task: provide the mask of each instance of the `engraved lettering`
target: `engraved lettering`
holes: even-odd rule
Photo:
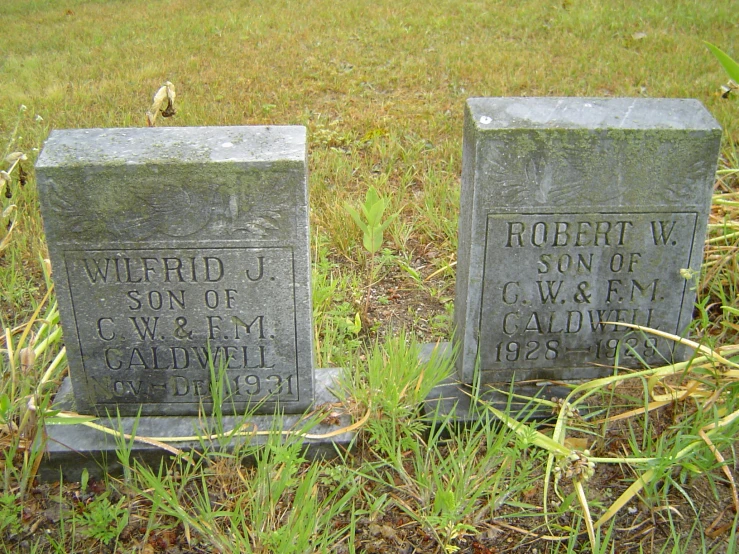
[[[547,241],[547,224],[543,222],[536,222],[532,227],[531,240],[531,244],[536,247],[541,247],[545,245]]]
[[[109,329],[109,334],[105,333],[103,329],[103,322],[110,322],[105,324],[105,326],[113,326],[113,318],[100,318],[97,323],[98,335],[102,340],[107,341],[111,341],[116,337],[115,332],[111,329]]]
[[[129,363],[129,368],[139,367],[143,369],[151,369],[151,367],[147,365],[139,349],[135,347],[132,349],[130,358]]]
[[[264,256],[257,256],[257,268],[256,275],[252,276],[249,269],[246,270],[246,275],[249,280],[253,282],[258,281],[263,278],[263,264]]]
[[[226,360],[226,367],[229,369],[237,369],[241,368],[238,365],[234,366],[229,365],[233,359],[233,355],[230,350],[237,350],[237,348],[233,346],[224,346],[223,348]]]
[[[636,279],[632,279],[631,296],[631,300],[634,301],[635,299],[635,294],[638,292],[642,297],[648,292],[651,287],[652,293],[650,298],[651,302],[656,300],[657,290],[657,285],[660,279],[655,279],[650,283],[643,285],[638,281]]]
[[[259,345],[259,356],[260,360],[257,366],[248,366],[248,346],[243,346],[243,352],[244,368],[257,369],[267,368],[271,368],[275,367],[275,364],[270,365],[266,365],[265,357],[266,353],[266,349],[264,345]]]
[[[94,264],[94,270],[91,270],[88,261],[89,261],[86,257],[83,261],[86,273],[91,284],[97,283],[99,278],[103,282],[107,282],[107,278],[110,261],[110,259],[105,258],[105,265],[104,270],[100,267],[100,263],[97,259],[92,259],[92,263]]]
[[[551,223],[543,221],[535,221],[528,229],[524,222],[519,221],[507,222],[507,227],[505,248],[532,246],[538,248],[547,246],[551,247],[624,246],[628,240],[627,231],[635,225],[632,221],[620,220],[613,222],[605,220],[577,222],[577,232],[570,232],[571,224],[567,222],[559,221]]]
[[[247,402],[267,399],[268,391],[287,402],[297,402],[298,380],[294,334],[291,328],[294,318],[295,300],[291,289],[294,269],[290,249],[279,246],[256,248],[250,257],[244,256],[244,248],[218,246],[210,250],[193,248],[167,249],[128,248],[124,251],[107,250],[80,253],[76,249],[65,254],[70,277],[78,274],[70,283],[73,301],[81,305],[86,297],[93,299],[100,313],[92,318],[78,318],[76,322],[81,344],[89,344],[92,339],[100,347],[87,349],[83,364],[92,397],[102,404],[117,402],[130,415],[137,403],[163,405],[173,401],[181,411],[197,410],[199,397],[210,396],[208,376],[212,368],[225,369],[235,410],[248,409]],[[273,307],[289,325],[274,325],[270,319]],[[525,291],[512,285],[508,290],[508,298],[525,295]],[[272,269],[281,277],[279,282],[269,274]],[[290,291],[284,298],[280,290]],[[102,372],[114,378],[103,378]]]
[[[525,227],[522,222],[508,222],[507,226],[508,228],[508,238],[506,243],[506,247],[513,247],[513,238],[516,237],[516,241],[518,246],[523,246],[523,241],[522,237]]]
[[[608,285],[607,297],[606,298],[606,303],[610,303],[615,300],[617,302],[622,302],[623,300],[619,293],[619,287],[623,284],[621,280],[617,279],[611,279],[607,281]],[[613,294],[614,300],[611,299]]]
[[[148,299],[149,305],[152,309],[156,311],[162,309],[162,294],[158,291],[155,290],[148,293]]]
[[[583,317],[581,311],[568,311],[567,313],[566,332],[572,334],[577,333],[581,330],[582,326]]]
[[[131,321],[134,328],[141,340],[154,340],[155,338],[156,329],[159,317],[155,317],[151,318],[147,317],[129,317],[128,319]]]
[[[602,310],[588,310],[591,331],[595,332],[596,331],[603,332],[606,325],[602,322],[610,320],[610,315],[614,311]]]
[[[186,348],[172,346],[174,347],[170,347],[170,351],[173,362],[173,369],[184,369],[189,367],[189,354]]]
[[[265,338],[264,331],[264,316],[261,315],[254,318],[250,324],[247,324],[242,320],[236,316],[232,316],[232,321],[234,324],[234,329],[235,337],[237,340],[241,338],[239,334],[239,327],[246,329],[246,334],[251,334],[251,330],[255,323],[258,323],[259,334],[259,338],[261,339]]]
[[[563,281],[537,281],[538,288],[541,301],[545,304],[549,302],[554,303],[557,299],[557,297],[561,289]],[[546,291],[544,286],[543,286],[546,282]]]
[[[512,335],[516,333],[518,329],[518,324],[508,321],[511,319],[519,319],[518,313],[513,312],[505,314],[503,321],[503,331],[505,334]],[[508,326],[510,322],[510,327]]]
[[[656,246],[666,245],[674,229],[677,222],[674,220],[670,222],[666,221],[652,221],[651,226],[653,241]],[[675,240],[671,244],[676,245]],[[667,228],[668,224],[670,228]]]
[[[121,282],[134,283],[138,283],[142,282],[143,278],[141,275],[137,279],[133,279],[131,269],[130,262],[131,262],[130,258],[124,258],[124,263],[126,271],[126,278]],[[118,277],[118,271],[117,274]],[[116,262],[117,264],[117,259]]]
[[[543,333],[541,325],[538,314],[535,312],[533,312],[530,317],[525,327],[524,331],[535,331],[539,333]]]
[[[223,261],[219,258],[214,256],[190,257],[185,262],[182,258],[168,256],[162,257],[142,256],[134,258],[126,257],[83,258],[81,261],[83,272],[90,284],[97,285],[112,283],[152,283],[157,282],[168,283],[172,282],[185,283],[210,282],[222,281],[227,273]],[[252,280],[260,280],[263,272],[263,257],[259,257],[256,276]]]
[[[156,258],[142,257],[141,260],[143,265],[144,277],[144,282],[151,282],[150,274],[156,275],[156,268],[153,264],[158,264],[159,260]]]
[[[230,309],[234,307],[233,303],[235,300],[235,296],[237,291],[234,289],[225,289],[226,297],[226,306]]]
[[[590,222],[586,221],[578,222],[578,230],[577,232],[575,246],[587,246],[590,242],[587,233],[591,230],[593,226]]]
[[[216,333],[220,333],[220,327],[213,321],[216,320],[220,321],[223,319],[219,316],[207,316],[208,324],[208,328],[209,338],[212,340],[216,339],[217,335]]]
[[[152,362],[153,368],[154,369],[171,369],[171,367],[168,363],[165,367],[161,367],[159,364],[158,353],[158,348],[160,347],[154,346],[152,347],[151,348],[152,356],[153,364]]]
[[[597,246],[603,245],[604,246],[610,246],[609,239],[609,235],[611,228],[611,223],[607,221],[600,221],[596,223],[595,228],[594,245]],[[599,239],[603,239],[603,243],[601,244]]]
[[[576,258],[570,254],[566,254],[556,257],[550,254],[542,254],[538,260],[538,274],[544,274],[549,273],[556,270],[560,274],[576,273],[580,274],[585,273],[591,273],[593,264],[594,254],[591,253],[586,256],[578,253]]]
[[[589,303],[592,295],[588,293],[590,286],[587,281],[583,281],[577,284],[577,291],[574,296],[574,301],[579,304],[585,303]]]
[[[104,358],[106,366],[107,367],[112,370],[119,370],[122,366],[122,362],[119,360],[117,360],[117,365],[112,365],[113,363],[110,358],[110,354],[112,353],[120,356],[121,352],[117,349],[111,349],[109,348],[104,350]]]
[[[134,382],[129,380],[125,382],[126,386],[127,384],[129,389],[133,394],[133,395],[138,396],[141,391],[141,390],[143,383],[140,379],[135,386]]]
[[[182,316],[175,318],[175,323],[176,327],[174,333],[175,338],[180,339],[192,339],[193,332],[186,329],[188,323],[186,318]]]
[[[202,380],[192,380],[194,391],[195,396],[208,396],[207,385],[206,381]]]
[[[184,282],[185,280],[182,274],[182,259],[177,258],[164,257],[163,261],[165,273],[165,282],[171,282],[171,273],[176,272],[179,282]]]
[[[204,257],[205,265],[205,282],[216,282],[220,281],[223,277],[224,268],[223,263],[219,258],[213,257]]]
[[[135,311],[141,309],[142,305],[140,298],[140,294],[138,290],[132,290],[127,293],[127,297],[134,303],[129,305],[129,310]]]
[[[213,290],[207,290],[205,293],[205,302],[206,306],[210,309],[214,309],[218,308],[219,300],[217,291]]]
[[[196,354],[198,363],[200,364],[200,368],[203,369],[208,368],[210,356],[209,355],[208,348],[204,347],[191,347],[191,350]]]
[[[518,288],[519,286],[519,282],[509,282],[504,284],[503,289],[503,293],[502,298],[504,303],[509,305],[517,303],[519,297],[517,293],[511,290],[509,294],[509,289]]]
[[[566,246],[569,242],[570,236],[568,232],[569,227],[569,223],[565,222],[556,222],[553,242],[553,246]],[[560,243],[560,237],[563,237],[563,242]]]
[[[179,397],[186,396],[189,392],[190,387],[188,379],[181,376],[174,376],[170,378],[169,384],[172,391],[172,395],[175,397]]]
[[[179,291],[179,298],[175,295],[175,291],[167,290],[167,294],[169,302],[169,309],[174,311],[176,303],[179,309],[185,309],[185,290],[181,289]]]

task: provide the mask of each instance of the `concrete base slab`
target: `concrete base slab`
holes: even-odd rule
[[[39,480],[47,482],[63,479],[67,481],[79,481],[84,468],[92,476],[99,477],[106,473],[114,475],[122,473],[123,469],[116,454],[116,440],[113,436],[92,428],[78,424],[74,425],[48,425],[46,431],[46,444],[45,453],[37,474]],[[196,416],[143,416],[138,419],[137,437],[153,437],[207,436],[213,433],[214,421]],[[222,428],[227,431],[246,424],[246,429],[255,429],[259,431],[282,431],[303,429],[307,419],[301,414],[285,414],[280,417],[269,415],[258,415],[247,418],[232,416],[222,416]],[[301,438],[308,458],[330,458],[351,447],[355,432],[345,432],[328,438]],[[337,368],[315,369],[315,406],[338,403],[338,399],[333,393],[336,378],[341,370]],[[171,453],[157,446],[135,441],[130,457],[153,467],[172,457]],[[333,414],[330,418],[310,428],[311,436],[328,434],[351,425],[351,418],[347,413]],[[71,384],[67,377],[55,398],[54,409],[73,410],[73,398]],[[120,419],[106,422],[102,417],[96,423],[115,429],[121,428],[129,434],[137,418],[131,417],[121,417]],[[238,444],[248,440],[252,444],[264,444],[269,438],[266,434],[243,437],[235,437],[225,444],[225,450],[230,451]],[[199,441],[183,441],[169,444],[185,452],[203,450]],[[218,441],[209,441],[213,448],[219,447]]]
[[[551,410],[527,399],[514,397],[499,391],[511,392],[516,395],[528,398],[540,398],[549,400],[553,397],[564,398],[571,392],[568,387],[548,382],[515,385],[512,390],[509,383],[499,383],[494,391],[492,385],[484,385],[482,390],[475,391],[473,385],[460,382],[457,377],[453,376],[434,388],[426,400],[424,408],[425,415],[448,419],[459,424],[468,424],[480,419],[486,410],[485,404],[472,400],[478,399],[519,419],[524,418],[528,420],[542,420],[555,417]],[[429,361],[437,348],[437,355],[448,357],[452,355],[451,342],[424,344],[419,355],[421,361]]]

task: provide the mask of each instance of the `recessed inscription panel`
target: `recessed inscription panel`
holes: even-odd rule
[[[706,109],[695,100],[619,98],[471,98],[466,105],[455,308],[455,339],[459,345],[457,364],[460,381],[509,384],[512,379],[577,380],[612,374],[614,366],[641,367],[640,360],[660,365],[686,359],[687,349],[626,328],[623,323],[645,325],[680,335],[686,333],[693,312],[695,289],[680,273],[696,274],[700,267],[722,130]],[[617,321],[623,325],[606,325],[604,321]]]
[[[622,366],[636,366],[639,358],[650,364],[659,364],[670,358],[672,343],[606,322],[621,322],[646,326],[678,334],[688,322],[679,320],[690,284],[679,271],[689,267],[698,214],[694,212],[633,213],[489,214],[487,221],[481,319],[479,323],[480,369],[486,373],[485,381],[506,382],[515,374],[517,380],[528,378],[562,379],[610,374],[616,361]]]
[[[306,145],[306,128],[295,126],[238,126],[228,127],[58,130],[51,133],[36,164],[39,197],[54,275],[76,408],[81,413],[135,415],[196,415],[216,404],[223,414],[303,412],[313,403],[313,378]]]
[[[299,382],[293,250],[276,246],[272,248],[218,248],[66,250],[64,256],[85,378],[99,405],[209,403],[212,372],[225,368],[224,382],[225,406],[243,410],[247,404],[262,400],[272,405],[298,402],[303,384]]]

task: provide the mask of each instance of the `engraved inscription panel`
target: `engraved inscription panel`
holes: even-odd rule
[[[212,360],[215,371],[225,366],[225,393],[228,404],[242,410],[248,403],[264,399],[268,402],[290,403],[299,401],[299,384],[293,249],[285,247],[261,248],[210,248],[65,250],[63,254],[71,296],[85,379],[101,405],[152,403],[209,403]]]
[[[480,367],[487,381],[506,382],[515,374],[517,380],[533,377],[561,378],[588,377],[612,373],[614,361],[623,366],[636,366],[639,357],[650,364],[664,363],[672,346],[670,342],[617,325],[605,325],[606,321],[643,325],[678,334],[688,321],[679,321],[682,308],[691,284],[679,272],[689,266],[698,216],[697,212],[651,212],[636,213],[489,214],[487,221],[481,319],[479,323]]]

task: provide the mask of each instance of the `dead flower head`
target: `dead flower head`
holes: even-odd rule
[[[146,114],[147,118],[147,125],[150,127],[154,127],[157,115],[161,112],[162,117],[170,117],[176,114],[174,106],[175,97],[176,95],[174,85],[168,81],[155,93],[153,100],[153,104]],[[162,105],[163,105],[166,99],[167,103],[165,109],[161,110]]]

